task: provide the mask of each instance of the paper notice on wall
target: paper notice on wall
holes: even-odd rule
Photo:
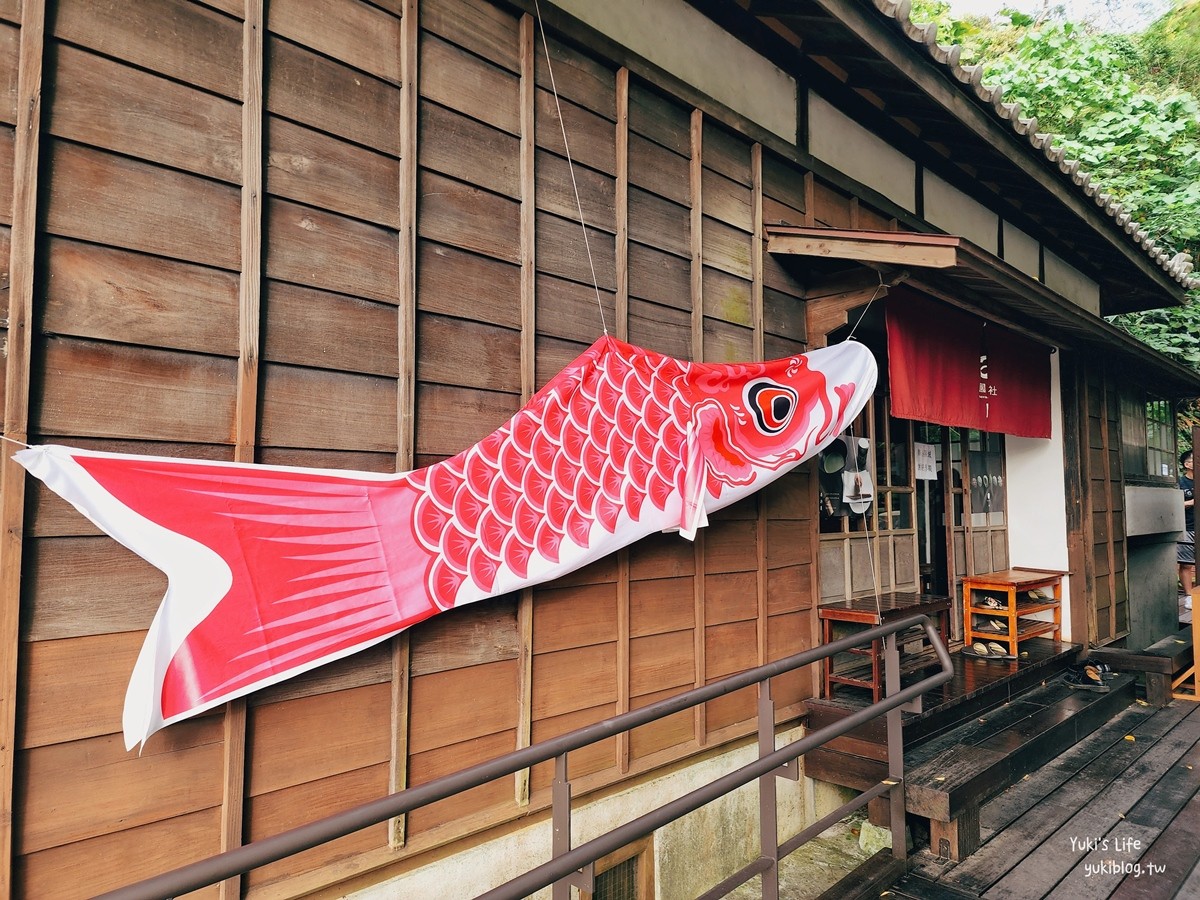
[[[937,446],[932,444],[920,443],[914,443],[915,455],[915,472],[917,480],[936,480],[937,474],[936,468]]]

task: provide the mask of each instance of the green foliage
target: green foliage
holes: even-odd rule
[[[1185,0],[1141,35],[1108,33],[1067,21],[1040,21],[1013,12],[989,22],[976,19],[955,20],[947,5],[936,0],[915,0],[913,18],[938,22],[940,41],[964,44],[963,59],[986,59],[984,83],[1005,85],[1005,101],[1020,100],[1024,116],[1037,116],[1039,130],[1050,134],[1096,183],[1117,199],[1162,245],[1200,257],[1200,105],[1194,92],[1200,67],[1200,0]],[[1149,345],[1200,371],[1200,291],[1193,291],[1190,306],[1114,317],[1114,322]]]

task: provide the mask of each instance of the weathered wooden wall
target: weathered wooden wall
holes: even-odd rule
[[[802,285],[762,253],[763,221],[808,223],[814,183],[790,162],[626,71],[552,37],[549,68],[531,17],[481,0],[299,2],[148,0],[131,6],[116,0],[1,0],[0,38],[0,257],[13,263],[8,328],[27,304],[29,324],[7,334],[5,430],[14,438],[147,453],[386,471],[444,459],[487,434],[600,333],[600,307],[610,332],[685,357],[718,361],[783,355],[805,348]],[[719,515],[694,546],[674,536],[655,537],[558,582],[444,615],[391,642],[159,733],[141,755],[125,752],[119,732],[124,687],[165,580],[50,494],[6,463],[3,504],[4,733],[0,753],[5,795],[5,890],[39,898],[82,897],[301,823],[812,644],[812,496],[806,471]],[[547,805],[549,772],[538,770],[359,833],[205,895],[292,893],[405,857]],[[571,763],[580,790],[600,787],[750,732],[754,697],[746,691],[580,753]],[[554,72],[588,229],[597,293],[582,240],[550,76]],[[795,716],[814,681],[800,672],[775,687],[783,718]],[[33,131],[17,131],[24,78]]]

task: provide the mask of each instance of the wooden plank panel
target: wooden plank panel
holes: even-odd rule
[[[315,4],[302,0],[274,0],[266,6],[268,30],[329,57],[347,63],[394,84],[399,84],[401,79],[399,55],[396,50],[400,42],[400,18],[359,0],[337,0]]]
[[[633,132],[653,140],[683,157],[690,157],[690,110],[668,99],[643,83],[631,79],[630,90],[629,129]]]
[[[757,620],[752,620],[705,627],[704,633],[705,666],[705,677],[706,683],[757,665]]]
[[[706,574],[729,572],[755,572],[757,568],[757,523],[753,518],[712,522],[706,534],[704,568]]]
[[[19,659],[23,699],[18,706],[20,746],[24,749],[120,732],[125,689],[144,636],[143,631],[92,636],[69,640],[36,641],[22,647]],[[87,701],[81,703],[81,684],[87,684]]]
[[[237,353],[237,312],[238,278],[236,273],[53,237],[46,244],[48,284],[42,328],[43,332],[231,356]]]
[[[616,317],[614,293],[600,290],[598,301],[596,289],[590,284],[584,284],[542,273],[536,279],[537,313],[535,317],[539,334],[587,345],[600,335],[602,322],[612,323]]]
[[[806,351],[807,345],[798,341],[783,338],[767,333],[764,337],[764,359],[777,359],[799,354]]]
[[[396,472],[395,458],[394,454],[382,452],[349,451],[307,448],[278,448],[259,446],[257,453],[259,462],[264,464],[390,473]]]
[[[519,95],[519,78],[512,72],[501,69],[428,33],[421,35],[419,55],[420,89],[421,96],[515,135],[520,134]]]
[[[382,797],[388,793],[388,765],[377,764],[248,799],[246,806],[247,841],[258,840]],[[387,845],[387,823],[379,823],[333,841],[291,856],[281,861],[254,869],[244,877],[251,888],[282,877],[313,870],[334,860]]]
[[[272,36],[265,41],[266,107],[269,112],[395,156],[399,156],[399,130],[396,126],[400,111],[400,92],[392,85],[332,60]]]
[[[418,454],[439,457],[454,455],[466,449],[499,427],[516,412],[520,405],[520,395],[486,391],[468,390],[451,386],[432,384],[417,384],[417,414],[416,429]]]
[[[731,275],[718,269],[704,266],[702,276],[702,292],[704,313],[706,317],[749,328],[753,326],[752,299],[752,282]]]
[[[815,643],[811,618],[807,612],[768,616],[766,660],[773,661],[787,657],[812,647]],[[812,696],[813,674],[812,667],[804,667],[772,679],[772,693],[777,709],[785,708]]]
[[[616,701],[616,644],[610,643],[538,655],[533,660],[532,714],[535,721],[549,718],[601,703],[611,703]]]
[[[615,244],[613,235],[588,227],[586,245],[582,228],[577,221],[570,221],[548,213],[538,212],[536,224],[536,251],[539,271],[574,280],[589,285],[593,285],[593,272],[600,289],[611,292],[615,290]]]
[[[469,739],[511,730],[515,726],[517,710],[517,664],[514,659],[447,671],[412,678],[410,685],[410,728],[409,749],[412,754],[449,746]]]
[[[722,127],[710,116],[705,116],[702,140],[704,166],[748,187],[752,186],[750,143],[744,139],[731,133]]]
[[[615,704],[604,704],[533,723],[532,738],[534,742],[542,741],[597,722],[616,714]],[[616,749],[616,736],[584,747],[568,755],[568,771],[572,779],[579,779],[607,769],[615,769]],[[537,792],[549,788],[552,779],[554,762],[549,761],[534,768],[531,774],[531,790]]]
[[[396,310],[391,306],[269,279],[263,286],[263,356],[267,361],[392,377],[398,376]]]
[[[427,833],[457,819],[470,817],[474,821],[488,811],[513,811],[513,792],[511,779],[496,779],[481,786],[407,814],[406,831],[410,838]],[[414,755],[409,760],[410,783],[415,785],[427,782],[442,774],[448,774],[441,765],[442,758],[448,758],[453,762],[460,760],[466,765],[484,761],[515,749],[515,732],[509,730],[502,733],[471,741],[465,741],[452,747]],[[450,771],[456,771],[460,766],[454,764]]]
[[[520,334],[515,331],[469,320],[421,313],[417,322],[418,343],[421,349],[416,368],[417,378],[425,382],[436,381],[485,390],[520,393],[521,387],[519,348]],[[471,365],[463,365],[464,360],[471,360]]]
[[[236,187],[60,141],[48,141],[48,179],[57,186],[46,201],[46,228],[50,233],[237,270],[240,258],[239,237],[240,193]]]
[[[39,900],[82,900],[208,857],[220,852],[220,810],[212,808],[38,852],[18,859],[14,867],[16,896],[35,897]],[[187,894],[188,900],[209,900],[218,896],[219,885]]]
[[[230,442],[234,407],[235,361],[220,358],[120,346],[63,338],[46,340],[38,372],[44,386],[40,408],[36,409],[35,430],[45,434],[91,436],[212,443]]]
[[[768,567],[772,569],[810,563],[812,559],[812,550],[807,524],[799,524],[791,520],[781,520],[772,518],[766,522],[766,559]]]
[[[19,44],[19,28],[0,22],[0,122],[10,125],[15,125],[17,115]],[[19,20],[19,11],[15,11],[15,15]]]
[[[564,589],[547,589],[535,590],[533,612],[533,653],[539,654],[598,644],[611,643],[617,639],[616,584],[598,584]]]
[[[704,612],[706,626],[753,620],[758,616],[758,605],[757,570],[715,575],[706,575],[704,588],[705,594]]]
[[[517,627],[516,602],[511,594],[458,609],[450,610],[425,621],[412,630],[409,671],[412,677],[518,658],[520,643]]]
[[[781,257],[777,257],[770,254],[764,254],[762,263],[763,267],[763,278],[765,287],[797,298],[805,296],[805,286],[798,276],[789,271],[787,262]]]
[[[252,708],[248,714],[247,755],[249,759],[246,794],[251,797],[386,762],[391,751],[386,727],[363,727],[365,723],[386,723],[390,715],[390,684],[379,684]]]
[[[464,298],[469,301],[472,319],[514,329],[520,327],[520,271],[518,267],[497,260],[428,241],[418,243],[417,301],[420,311],[450,315],[462,315]]]
[[[399,228],[401,206],[398,165],[393,157],[349,143],[343,140],[274,116],[266,116],[266,146],[265,189],[269,194],[393,228]]]
[[[233,183],[239,182],[241,170],[240,104],[64,44],[57,47],[54,94],[45,125],[53,135]]]
[[[695,575],[696,571],[694,545],[675,534],[663,534],[649,535],[630,549],[630,580],[635,581]]]
[[[11,127],[0,126],[0,224],[11,225],[12,218],[13,182],[13,172],[15,145],[15,133]],[[8,254],[6,252],[4,265],[7,283]]]
[[[648,303],[635,298],[630,300],[629,327],[629,339],[632,343],[652,347],[657,351],[681,359],[688,359],[691,355],[691,318],[689,313],[655,303]]]
[[[19,754],[16,807],[23,811],[17,834],[17,852],[26,854],[217,806],[221,803],[220,775],[222,762],[221,721],[217,716],[182,722],[156,734],[140,755],[126,752],[121,735],[110,735],[32,749]]]
[[[690,265],[687,259],[638,243],[630,243],[629,248],[629,289],[631,296],[690,312]]]
[[[693,579],[689,577],[646,580],[631,580],[629,585],[630,603],[630,637],[636,637],[694,628],[695,623],[695,606],[693,596]]]
[[[264,214],[265,223],[264,274],[269,278],[292,282],[394,304],[398,297],[398,237],[395,231],[276,198],[268,198]]]
[[[690,204],[689,168],[690,162],[688,157],[672,151],[632,132],[629,141],[629,173],[630,183],[684,206]]]
[[[813,178],[813,195],[811,212],[817,224],[838,228],[853,228],[852,199],[839,191]]]
[[[166,575],[108,537],[41,538],[31,542],[28,559],[27,583],[30,594],[22,638],[31,641],[42,641],[147,629],[166,588]]]
[[[673,689],[677,692],[694,686],[695,668],[694,639],[692,630],[685,630],[634,638],[630,642],[630,693],[635,696]]]
[[[368,450],[395,453],[397,412],[395,379],[297,367],[279,364],[264,364],[262,368],[260,423],[260,443],[278,446]]]
[[[705,168],[702,174],[702,188],[701,192],[704,214],[745,232],[753,232],[753,222],[752,207],[753,193],[751,188],[745,186],[709,169]]]
[[[631,240],[687,258],[691,256],[691,213],[687,208],[632,186],[629,191],[629,236]]]
[[[763,309],[764,331],[775,336],[782,337],[798,343],[804,343],[807,339],[805,304],[796,298],[769,288],[763,288]]]
[[[419,178],[419,201],[421,212],[419,223],[419,236],[514,263],[519,262],[519,205],[512,200],[427,171],[421,171]]]
[[[720,222],[706,218],[702,230],[704,263],[725,271],[746,280],[750,280],[752,276],[751,263],[751,236]]]
[[[805,171],[797,166],[769,152],[765,152],[762,159],[764,200],[770,198],[800,214],[800,220],[785,223],[799,226],[805,224],[802,219],[806,206]],[[774,221],[767,219],[768,225]]]
[[[518,53],[519,37],[518,19],[487,0],[438,0],[421,4],[420,13],[422,27],[444,39],[513,72],[519,71]]]
[[[757,708],[756,686],[750,686],[704,704],[708,736],[729,728],[732,733],[721,737],[726,738],[738,734],[753,733]],[[740,723],[744,723],[741,728],[732,728]]]
[[[539,149],[536,155],[536,173],[535,194],[538,209],[547,211],[567,219],[578,221],[580,205],[583,210],[583,218],[589,226],[611,232],[616,232],[616,184],[613,178],[582,166],[576,166],[574,170],[574,183],[566,159]],[[576,200],[575,184],[579,190],[578,205]]]
[[[519,199],[519,138],[437,104],[426,101],[419,104],[419,163],[423,167],[515,199]]]
[[[556,88],[561,98],[593,111],[615,122],[616,117],[615,72],[600,62],[551,38],[549,42],[549,53]],[[534,55],[536,85],[547,92],[551,87],[546,58],[546,49],[539,37]],[[568,135],[575,134],[568,128]]]
[[[535,96],[535,119],[536,143],[538,147],[565,158],[566,154],[563,142],[563,129],[565,125],[571,158],[575,164],[589,167],[611,176],[616,173],[615,146],[615,127],[612,121],[567,101],[560,96],[560,103],[556,105],[552,93],[540,89]]]
[[[695,736],[695,715],[693,710],[687,709],[633,730],[630,734],[630,754],[632,759],[636,760],[674,746],[691,743]],[[678,689],[673,688],[660,692],[632,698],[631,709],[637,709],[671,697],[678,693]]]
[[[276,685],[258,690],[246,697],[247,706],[264,706],[317,695],[351,690],[356,688],[390,682],[392,675],[391,649],[387,643],[381,643],[340,660],[325,664],[313,670],[290,678]]]
[[[65,0],[58,4],[53,18],[54,35],[61,40],[89,48],[105,55],[227,97],[241,99],[241,44],[242,30],[240,22],[185,0],[145,0],[133,5],[117,0]]]
[[[767,609],[769,616],[811,608],[813,603],[811,580],[812,576],[811,563],[771,570],[767,579],[766,591]]]

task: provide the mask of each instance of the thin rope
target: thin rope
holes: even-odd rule
[[[31,449],[32,445],[26,443],[9,437],[5,435],[0,435],[0,441],[4,441],[10,443],[15,444],[27,449]]]
[[[849,340],[853,339],[854,333],[869,311],[871,306],[880,295],[881,291],[885,289],[885,284],[882,272],[876,270],[879,283],[872,295],[866,306],[852,327],[845,340]]]
[[[573,162],[570,152],[560,101],[556,86],[548,43],[545,31],[539,1],[535,0],[534,4],[536,17],[544,48],[548,74],[558,117],[567,161],[583,236],[590,272],[598,306],[603,333],[606,337],[608,332],[589,239]]]

